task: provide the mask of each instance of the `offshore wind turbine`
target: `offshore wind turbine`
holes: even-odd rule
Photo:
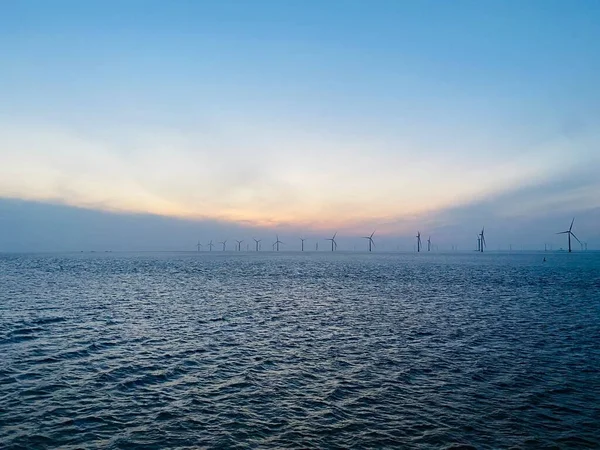
[[[431,238],[429,235],[427,242],[428,246],[427,250],[428,252],[431,251]]]
[[[581,245],[581,241],[576,237],[572,231],[573,224],[574,222],[574,217],[573,219],[570,226],[568,230],[561,232],[555,233],[558,234],[567,234],[568,236],[568,251],[569,253],[572,252],[571,245],[571,236],[573,236]]]
[[[254,239],[256,245],[255,249],[257,249],[254,251],[258,252],[259,250],[259,244],[261,241],[261,239],[256,240],[258,239],[253,238],[253,241]]]
[[[209,247],[209,251],[212,251],[212,249],[214,245],[212,241],[212,240],[206,245]]]
[[[487,245],[485,240],[484,231],[484,227],[482,227],[482,230],[479,236],[480,236],[480,252],[484,252],[484,249]]]
[[[417,236],[416,234],[417,242],[417,252],[420,252],[421,244],[421,235],[419,230]]]
[[[223,247],[223,251],[227,250],[226,249],[226,246],[227,240],[225,240],[221,242],[218,243],[221,244]]]
[[[300,238],[301,242],[301,250],[303,253],[304,249],[304,243],[306,239],[307,238]]]
[[[200,252],[200,247],[201,249],[202,245],[198,240],[197,246],[195,247],[197,247],[197,251]]]
[[[243,240],[235,240],[237,244],[237,247],[238,251],[241,251],[241,242],[242,244]]]
[[[375,234],[375,231],[373,231],[370,236],[365,236],[362,238],[367,239],[368,239],[369,248],[369,252],[373,251],[372,250],[372,247],[375,246],[373,239],[373,235]]]
[[[324,239],[330,241],[331,241],[331,251],[334,252],[334,246],[336,250],[337,248],[337,242],[336,244],[335,238],[337,234],[337,231],[333,236],[332,238]]]
[[[279,245],[281,244],[285,244],[279,240],[278,235],[276,235],[276,241],[273,245],[274,249],[275,247],[277,252],[279,251]]]

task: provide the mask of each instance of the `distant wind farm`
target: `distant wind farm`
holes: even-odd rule
[[[428,235],[427,240],[423,241],[421,230],[416,233],[413,251],[420,254],[425,248],[428,253],[439,251],[439,245],[433,242],[432,235]],[[573,231],[575,218],[573,218],[568,229],[554,234],[560,235],[567,234],[567,249],[569,253],[573,252],[572,237],[580,244],[580,251],[588,251],[588,246],[587,242],[580,240]],[[369,235],[357,236],[343,236],[341,240],[356,239],[366,240],[366,246],[364,251],[371,252],[375,251],[376,247],[374,238],[376,231],[372,231]],[[485,226],[476,234],[476,246],[474,252],[483,253],[488,249]],[[318,237],[310,238],[300,235],[297,239],[301,242],[297,248],[301,252],[306,252],[309,241],[314,239],[314,251],[319,252]],[[338,250],[338,233],[336,230],[331,237],[324,237],[323,240],[330,242],[329,251],[334,252]],[[280,238],[279,234],[275,234],[275,239],[271,245],[272,252],[279,252],[285,244]],[[261,242],[264,240],[253,237],[254,246],[246,245],[245,250],[257,252],[262,251]],[[198,241],[196,245],[197,252],[206,251],[212,251],[214,245],[211,239],[205,247]],[[553,245],[543,241],[537,250],[543,251],[565,251],[561,248],[555,250]],[[513,252],[512,243],[504,246],[495,246],[495,250]],[[241,244],[246,241],[243,239],[235,239],[235,250],[239,252],[242,248]],[[449,244],[445,250],[455,252],[459,251],[459,247],[455,244]],[[346,251],[360,251],[354,242],[345,248]],[[227,240],[218,242],[222,247],[222,251],[226,251]],[[386,249],[383,244],[379,251],[391,251],[389,245]],[[398,244],[395,251],[402,251]],[[525,251],[525,247],[521,246],[521,251]],[[287,250],[294,251],[294,247]]]

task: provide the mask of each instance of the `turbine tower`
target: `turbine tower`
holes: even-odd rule
[[[197,247],[197,251],[200,252],[200,247],[201,249],[202,245],[198,240],[197,246],[195,247]]]
[[[331,241],[331,250],[333,253],[335,247],[336,250],[337,248],[337,244],[335,240],[335,238],[337,234],[337,232],[335,232],[332,238],[324,239],[330,241]]]
[[[369,252],[371,252],[373,247],[375,246],[373,239],[373,234],[374,236],[375,231],[373,231],[370,236],[365,236],[362,238],[367,239],[368,239],[369,248]]]
[[[581,241],[576,237],[572,231],[573,224],[574,222],[574,217],[573,219],[570,226],[568,230],[561,232],[555,234],[567,234],[568,236],[568,251],[569,253],[572,252],[571,243],[571,236],[573,236],[581,245]]]
[[[212,241],[212,240],[206,245],[209,247],[209,251],[212,251],[212,249],[214,245]]]
[[[428,246],[427,250],[428,252],[431,251],[431,238],[429,235],[427,242]]]
[[[242,244],[243,240],[235,240],[237,244],[237,247],[238,251],[241,251],[241,242]]]
[[[255,241],[256,247],[255,245],[256,250],[254,251],[258,252],[259,250],[259,244],[261,241],[259,238],[258,240],[254,238],[252,239]]]
[[[482,230],[479,236],[480,236],[480,252],[484,252],[484,249],[487,245],[485,240],[484,231],[484,227],[482,227]]]
[[[304,243],[306,239],[307,238],[300,238],[301,242],[301,250],[303,253],[304,249]]]
[[[421,246],[421,235],[419,230],[417,236],[416,234],[417,242],[417,252],[420,252]]]
[[[284,243],[280,241],[278,237],[278,235],[276,235],[276,241],[273,245],[274,248],[276,248],[276,251],[279,252],[279,245]]]
[[[224,251],[226,250],[226,246],[227,240],[223,241],[218,243],[220,244],[224,247],[223,248],[222,250]]]

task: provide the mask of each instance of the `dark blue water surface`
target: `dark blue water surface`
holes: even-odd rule
[[[191,254],[0,255],[0,448],[287,448],[443,448],[466,445],[482,448],[532,447],[600,448],[600,253],[496,254],[434,254],[218,253]]]

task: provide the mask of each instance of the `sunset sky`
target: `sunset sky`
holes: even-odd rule
[[[468,226],[467,242],[485,221],[495,231],[498,245],[529,240],[536,232],[510,235],[505,224],[517,228],[547,226],[543,233],[565,230],[574,214],[585,238],[600,249],[600,2],[595,0],[467,1],[140,1],[8,1],[1,3],[0,34],[0,213],[4,210],[4,245],[17,242],[19,221],[6,218],[15,202],[26,209],[48,204],[58,216],[73,207],[106,213],[116,221],[135,215],[136,219],[185,221],[208,227],[233,227],[239,235],[261,232],[366,234],[376,228],[381,236],[412,237],[417,226],[445,235]],[[75,214],[72,220],[60,222],[77,229]],[[203,239],[216,233],[204,228]]]

